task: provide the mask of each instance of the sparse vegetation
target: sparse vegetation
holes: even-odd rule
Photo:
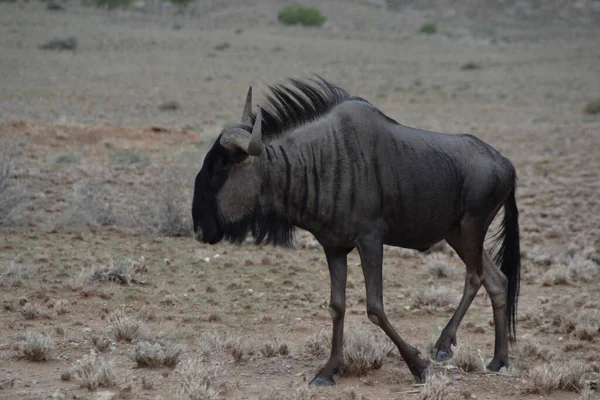
[[[283,8],[278,15],[278,20],[286,25],[293,25],[300,24],[306,26],[320,26],[324,24],[327,18],[321,14],[321,13],[318,9],[301,5],[296,5]]]
[[[220,367],[206,364],[201,360],[186,360],[178,371],[178,380],[177,395],[179,400],[216,400],[227,391],[227,385],[228,375]]]
[[[591,371],[591,367],[578,360],[570,360],[565,362],[559,361],[553,361],[549,363],[538,365],[530,369],[527,374],[527,382],[526,391],[530,393],[547,394],[555,390],[574,391],[584,390],[586,377]]]
[[[9,222],[12,213],[22,199],[22,194],[17,191],[11,182],[12,176],[13,161],[16,154],[16,142],[5,140],[0,145],[0,226]]]
[[[23,307],[22,312],[23,317],[28,320],[31,320],[36,319],[42,316],[43,314],[40,310],[39,306],[36,304],[31,302],[27,302]]]
[[[67,153],[62,153],[55,156],[53,161],[59,164],[71,164],[76,163],[80,161],[80,155],[72,152],[65,152]]]
[[[0,287],[6,286],[7,287],[24,287],[36,274],[39,269],[31,265],[24,265],[11,261],[0,264]]]
[[[430,376],[423,387],[422,391],[418,394],[417,399],[420,400],[444,400],[448,398],[449,392],[449,384],[450,380],[444,375],[435,374]]]
[[[481,372],[485,370],[484,361],[479,352],[479,350],[475,349],[471,344],[467,343],[462,343],[455,349],[453,358],[451,360],[456,366],[466,372]]]
[[[119,312],[109,318],[108,322],[110,334],[114,340],[119,341],[131,342],[142,337],[143,335],[143,326],[142,322],[134,318],[128,316],[121,312]]]
[[[60,299],[54,304],[53,308],[56,314],[59,315],[63,315],[69,312],[69,302],[63,299]]]
[[[67,225],[72,226],[85,226],[98,227],[104,225],[116,224],[117,219],[116,215],[113,210],[113,202],[116,196],[109,186],[99,181],[91,180],[85,180],[76,183],[73,187],[74,190],[71,210],[68,218]]]
[[[359,325],[349,327],[344,336],[344,373],[350,376],[362,376],[372,370],[376,370],[381,368],[385,358],[395,347],[391,341],[375,326],[366,327]]]
[[[457,302],[457,294],[449,288],[445,286],[440,286],[438,287],[432,287],[425,289],[419,291],[414,300],[413,305],[414,308],[419,308],[429,310],[434,310],[440,308],[444,309],[454,306]]]
[[[175,368],[180,361],[183,350],[183,346],[175,344],[168,344],[154,343],[147,341],[138,341],[134,349],[134,360],[139,367],[157,368],[162,366],[170,368]]]
[[[598,114],[600,114],[600,97],[590,102],[586,105],[584,109],[584,113],[593,115]]]
[[[547,361],[552,358],[552,353],[549,349],[545,347],[533,340],[528,338],[526,338],[519,341],[517,345],[518,347],[518,354],[522,357],[533,358],[531,359]]]
[[[84,0],[84,3],[88,3],[95,6],[99,8],[106,8],[112,10],[118,8],[126,8],[130,6],[133,2],[133,0]]]
[[[116,382],[116,377],[112,360],[99,360],[96,353],[92,351],[91,353],[85,355],[82,359],[77,361],[76,366],[74,366],[70,372],[80,386],[88,389],[89,390],[94,390],[100,387],[108,388],[114,386]]]
[[[437,32],[437,28],[436,24],[432,23],[426,23],[422,24],[419,30],[420,33],[429,34],[434,34]]]
[[[24,339],[20,346],[22,354],[28,361],[38,362],[45,361],[49,358],[52,346],[52,339],[47,335],[34,332],[25,332]]]
[[[79,280],[84,284],[88,284],[102,282],[112,282],[123,285],[140,284],[142,285],[146,283],[140,279],[140,273],[145,270],[145,266],[137,262],[127,259],[120,258],[116,260],[112,259],[108,260],[108,266],[99,265],[83,270],[80,274]]]
[[[160,111],[175,111],[180,109],[181,108],[181,104],[177,101],[171,100],[172,101],[168,101],[161,103],[158,107]]]
[[[429,274],[435,277],[440,278],[447,278],[452,276],[454,272],[450,266],[446,257],[443,253],[436,252],[428,256],[426,260],[427,269]]]
[[[131,149],[113,149],[110,153],[110,157],[111,161],[118,163],[127,164],[135,164],[145,162],[149,160],[149,156],[141,150]]]
[[[308,336],[305,342],[305,348],[308,354],[314,358],[322,358],[329,354],[331,346],[329,334],[325,330],[321,330],[309,336]]]

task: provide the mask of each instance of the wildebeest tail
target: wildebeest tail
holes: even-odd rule
[[[494,260],[508,280],[507,305],[507,315],[508,327],[511,341],[516,341],[516,315],[520,283],[521,264],[519,224],[518,219],[519,215],[515,197],[516,191],[516,181],[504,205],[504,216],[501,229],[498,236],[498,241],[502,239],[502,243],[496,255]]]

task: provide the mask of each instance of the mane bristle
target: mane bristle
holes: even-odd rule
[[[267,140],[279,136],[285,132],[310,122],[328,113],[336,106],[348,100],[355,99],[347,91],[330,83],[318,76],[318,80],[312,79],[305,81],[292,78],[287,79],[291,85],[280,84],[269,86],[271,93],[261,106],[262,110],[262,136]],[[252,124],[254,124],[256,117],[255,112],[252,116]]]

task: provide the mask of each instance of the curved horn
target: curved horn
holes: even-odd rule
[[[259,156],[264,150],[264,144],[262,141],[262,112],[260,106],[257,109],[255,123],[253,127],[252,134],[247,149],[247,154],[254,156]]]
[[[243,113],[241,120],[241,122],[250,125],[252,122],[252,86],[250,86],[248,91]]]

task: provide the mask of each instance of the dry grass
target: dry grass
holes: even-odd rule
[[[25,319],[30,320],[36,319],[41,317],[45,314],[42,312],[37,304],[29,302],[27,302],[24,306],[22,310],[22,314]]]
[[[97,265],[82,270],[76,280],[76,284],[80,285],[97,283],[102,282],[110,282],[122,285],[141,284],[146,284],[141,278],[141,273],[147,271],[144,262],[130,260],[125,258],[113,259],[108,260],[107,265]]]
[[[0,287],[22,287],[28,284],[29,281],[35,276],[38,271],[38,268],[30,265],[24,265],[16,263],[13,260],[7,263],[3,263],[0,267]]]
[[[412,307],[429,310],[453,308],[458,302],[457,294],[449,288],[443,285],[438,287],[432,287],[419,291],[414,300]]]
[[[517,344],[517,352],[520,357],[530,358],[530,359],[547,361],[552,358],[552,351],[548,348],[536,342],[532,339],[528,338],[522,338]]]
[[[88,180],[83,180],[75,184],[72,201],[72,206],[66,222],[68,226],[81,227],[99,227],[103,225],[110,225],[117,223],[117,216],[114,210],[114,200],[117,196],[110,186],[100,181]]]
[[[184,349],[183,346],[175,344],[168,344],[154,343],[147,341],[141,341],[135,344],[133,359],[139,367],[155,368],[164,366],[170,368],[175,368],[180,361]]]
[[[598,335],[600,331],[600,313],[589,310],[578,314],[574,326],[574,331],[575,335],[578,339],[583,340],[591,341],[594,337]]]
[[[542,276],[542,286],[564,285],[578,283],[588,283],[597,281],[597,280],[600,275],[600,266],[595,262],[587,257],[582,255],[576,255],[565,258],[561,263],[552,265]]]
[[[144,336],[143,327],[143,323],[136,319],[128,316],[122,312],[118,312],[108,319],[109,330],[110,334],[114,340],[119,341],[131,342]]]
[[[12,182],[13,175],[12,174],[13,162],[16,155],[16,141],[4,139],[0,146],[0,226],[9,223],[13,213],[18,205],[23,200],[23,195],[15,186]]]
[[[67,300],[61,299],[57,301],[56,301],[53,307],[54,312],[58,315],[63,315],[69,312],[69,308],[70,304]]]
[[[221,367],[206,364],[201,360],[197,359],[195,360],[188,360],[183,363],[178,371],[178,379],[177,396],[179,400],[208,400],[219,399],[227,390],[227,374],[223,371]]]
[[[485,370],[484,361],[480,354],[479,350],[474,348],[470,343],[462,343],[455,349],[453,358],[452,358],[451,362],[461,369],[466,372],[481,372]]]
[[[421,391],[416,398],[419,400],[447,400],[449,393],[449,379],[443,375],[435,374],[431,376],[427,380]]]
[[[39,362],[48,360],[52,346],[52,339],[47,335],[34,332],[26,332],[24,336],[23,341],[20,345],[22,355],[29,361]]]
[[[381,331],[378,327],[372,326],[367,327],[360,325],[358,326],[350,326],[347,330],[344,336],[344,373],[350,376],[362,376],[372,370],[376,370],[381,368],[385,358],[395,347],[391,341]]]
[[[439,252],[435,252],[428,256],[427,255],[426,262],[427,270],[429,274],[437,278],[448,278],[454,276],[454,270],[448,262],[447,258],[444,254]]]
[[[550,393],[555,390],[574,391],[579,391],[585,389],[586,376],[591,372],[591,368],[581,361],[575,360],[564,361],[553,361],[548,363],[535,366],[527,372],[526,392],[545,395]]]
[[[216,354],[227,353],[231,355],[235,362],[239,362],[244,361],[245,357],[254,353],[254,348],[253,344],[248,342],[237,336],[228,333],[226,334],[221,334],[217,332],[210,332],[203,335],[199,343],[199,353],[206,359],[207,359]]]
[[[320,359],[327,356],[329,354],[331,347],[331,342],[330,333],[324,330],[321,330],[307,337],[304,346],[307,353],[314,358]]]
[[[95,352],[92,351],[91,353],[84,356],[83,359],[77,361],[77,362],[70,372],[80,386],[90,390],[94,390],[100,387],[108,388],[114,386],[116,382],[116,376],[114,370],[113,362],[109,360],[99,360]]]

